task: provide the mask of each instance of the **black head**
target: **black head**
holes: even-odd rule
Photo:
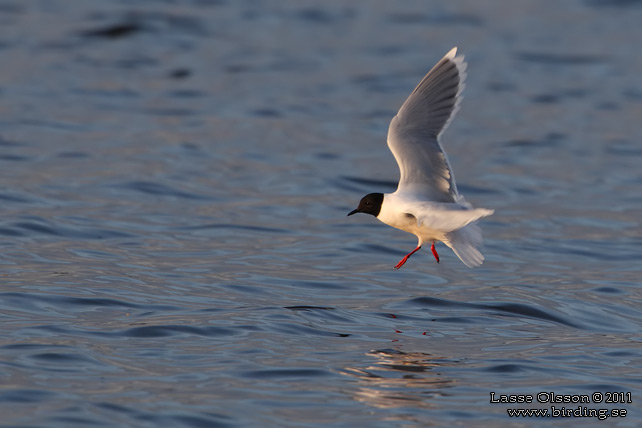
[[[376,217],[379,215],[383,201],[384,197],[383,193],[370,193],[362,198],[357,208],[349,213],[348,216],[358,213],[363,213],[370,214]]]

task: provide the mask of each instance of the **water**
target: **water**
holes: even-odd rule
[[[0,427],[163,427],[474,426],[639,426],[642,420],[641,191],[639,125],[642,112],[640,1],[496,2],[380,2],[112,1],[5,1],[0,4],[0,160],[1,240]],[[431,65],[455,44],[469,58],[469,79],[461,112],[443,138],[462,192],[475,205],[497,210],[484,224],[487,263],[470,271],[444,246],[439,247],[442,263],[437,265],[428,251],[417,253],[400,272],[391,268],[415,245],[414,237],[386,227],[366,216],[345,218],[365,192],[393,190],[398,171],[385,145],[386,126],[402,101]],[[576,396],[630,391],[632,403],[588,403],[587,408],[628,410],[625,418],[508,418],[507,408],[578,408],[578,404],[536,403],[529,405],[490,403],[490,395],[555,393]]]

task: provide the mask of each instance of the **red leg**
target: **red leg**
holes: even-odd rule
[[[437,262],[439,263],[440,259],[439,260],[439,256],[435,248],[435,244],[433,241],[431,248],[431,250]]]
[[[406,262],[411,255],[412,255],[422,247],[420,246],[419,246],[405,256],[404,257],[394,268],[397,269],[401,268]]]

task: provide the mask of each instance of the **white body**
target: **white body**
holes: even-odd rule
[[[484,258],[479,249],[482,243],[481,228],[475,223],[478,219],[493,214],[493,210],[472,208],[457,191],[454,174],[440,143],[440,137],[458,109],[464,84],[466,65],[462,56],[456,56],[457,49],[453,48],[426,75],[404,103],[389,125],[388,144],[400,168],[400,179],[398,189],[393,193],[385,195],[377,218],[386,224],[416,235],[419,247],[428,242],[442,241],[453,250],[467,267],[481,266]]]
[[[418,239],[418,247],[428,243],[440,241],[450,247],[466,266],[475,267],[483,264],[484,258],[478,247],[482,244],[481,228],[475,223],[477,219],[494,214],[492,210],[480,208],[476,209],[471,209],[457,203],[425,202],[419,202],[415,199],[399,191],[389,194],[385,194],[380,213],[377,218],[385,224],[416,235]]]

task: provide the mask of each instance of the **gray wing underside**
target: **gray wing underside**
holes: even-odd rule
[[[459,199],[454,176],[446,155],[440,144],[440,135],[449,124],[458,109],[464,87],[466,64],[462,56],[455,56],[458,48],[453,48],[426,75],[404,103],[397,114],[392,120],[388,131],[388,145],[400,168],[399,192],[410,192],[423,195],[434,201],[441,202],[455,202]]]

